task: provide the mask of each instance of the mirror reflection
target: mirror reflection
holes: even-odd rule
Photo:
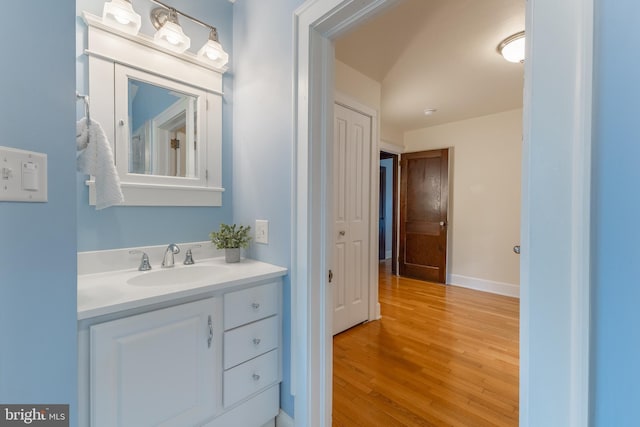
[[[197,177],[197,137],[196,126],[197,114],[197,97],[167,88],[129,78],[128,91],[130,133],[129,156],[129,173],[181,177]]]

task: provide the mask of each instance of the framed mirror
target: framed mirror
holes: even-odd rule
[[[122,181],[140,183],[161,183],[165,185],[177,185],[206,186],[208,149],[206,139],[207,93],[200,89],[132,68],[115,64],[116,167]],[[199,145],[200,137],[206,140]]]
[[[125,198],[124,205],[143,206],[221,206],[223,189],[221,185],[222,169],[222,70],[202,62],[189,52],[177,54],[157,46],[142,35],[125,36],[102,24],[100,19],[85,13],[84,18],[88,25],[89,91],[91,98],[91,116],[100,122],[113,146],[116,166]],[[91,178],[87,183],[90,190],[90,204],[95,204],[95,182]]]

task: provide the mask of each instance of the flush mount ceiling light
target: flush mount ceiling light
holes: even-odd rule
[[[211,27],[209,38],[205,44],[198,52],[198,56],[213,62],[217,67],[223,67],[228,61],[229,56],[223,49],[221,45],[218,40],[218,36],[216,28]]]
[[[526,32],[522,31],[509,37],[504,40],[498,45],[497,50],[507,61],[517,63],[523,63],[525,58],[525,33]]]
[[[112,0],[112,1],[105,3],[103,9],[103,15],[102,19],[105,24],[118,29],[129,34],[137,35],[141,26],[141,17],[134,11],[130,0]]]
[[[167,9],[161,7],[151,10],[151,19],[154,26],[158,31],[155,33],[154,38],[155,43],[175,52],[182,53],[190,47],[190,38],[185,35],[178,21],[177,11],[174,9]]]
[[[426,116],[433,115],[436,111],[437,113],[437,109],[433,108],[428,108],[424,110],[424,115]]]

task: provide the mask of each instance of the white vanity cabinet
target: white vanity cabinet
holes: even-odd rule
[[[203,292],[184,297],[90,318],[79,318],[79,427],[141,427],[145,426],[182,427],[272,427],[279,410],[279,384],[281,380],[281,276],[236,283],[202,287]]]
[[[90,351],[91,415],[93,427],[186,426],[195,426],[216,415],[216,399],[220,394],[219,381],[214,380],[219,376],[220,353],[216,351],[215,330],[219,328],[220,298],[210,298],[203,300],[158,310],[90,326]]]

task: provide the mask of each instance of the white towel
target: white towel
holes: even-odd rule
[[[121,190],[118,174],[115,167],[112,149],[110,144],[102,128],[99,123],[92,119],[88,127],[86,118],[82,118],[76,125],[77,161],[77,171],[95,176],[96,204],[96,210],[98,210],[122,203],[125,200]]]

